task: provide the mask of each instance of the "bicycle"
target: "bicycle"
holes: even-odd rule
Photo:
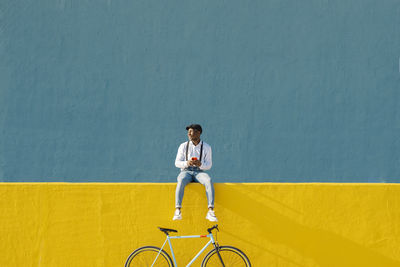
[[[215,266],[230,267],[251,267],[251,264],[247,256],[240,250],[231,246],[219,246],[218,242],[214,240],[212,232],[215,228],[219,232],[218,225],[214,225],[213,227],[207,229],[209,235],[170,236],[169,232],[177,233],[177,230],[158,227],[160,231],[166,234],[166,239],[161,248],[153,246],[145,246],[137,249],[131,253],[125,263],[125,267],[142,267],[155,266],[177,267],[177,265],[171,241],[171,239],[190,238],[210,238],[209,242],[202,248],[186,266],[189,267],[206,249],[211,244],[215,247],[205,255],[201,264],[202,267],[211,267]],[[172,256],[172,260],[168,253],[163,249],[167,242],[168,242]]]

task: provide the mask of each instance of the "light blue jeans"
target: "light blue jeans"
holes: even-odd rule
[[[177,178],[176,197],[175,196],[176,204],[176,208],[182,208],[182,202],[184,194],[184,190],[186,185],[191,182],[196,182],[200,183],[205,186],[208,203],[208,208],[214,208],[214,189],[213,184],[209,175],[203,171],[196,167],[188,167],[179,174]]]

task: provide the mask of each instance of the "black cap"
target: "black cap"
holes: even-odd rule
[[[186,130],[193,129],[198,130],[201,134],[202,132],[202,127],[198,124],[192,124],[188,126],[187,125]]]

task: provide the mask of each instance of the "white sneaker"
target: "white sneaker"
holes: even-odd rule
[[[216,216],[215,215],[215,214],[213,210],[209,210],[207,214],[206,219],[212,222],[214,222],[218,221]]]
[[[181,220],[182,218],[180,209],[176,209],[174,215],[173,220]]]

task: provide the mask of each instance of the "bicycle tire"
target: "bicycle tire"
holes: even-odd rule
[[[152,246],[145,246],[140,248],[139,248],[132,252],[129,256],[125,263],[125,267],[143,267],[152,266],[152,264],[156,258],[158,253],[160,253],[153,267],[174,267],[172,260],[168,253],[158,247]]]
[[[225,267],[251,267],[251,264],[247,256],[240,250],[234,247],[230,246],[222,246],[218,248],[221,256],[224,262]],[[202,267],[221,267],[221,262],[217,253],[216,248],[212,249],[204,258],[202,262]]]

